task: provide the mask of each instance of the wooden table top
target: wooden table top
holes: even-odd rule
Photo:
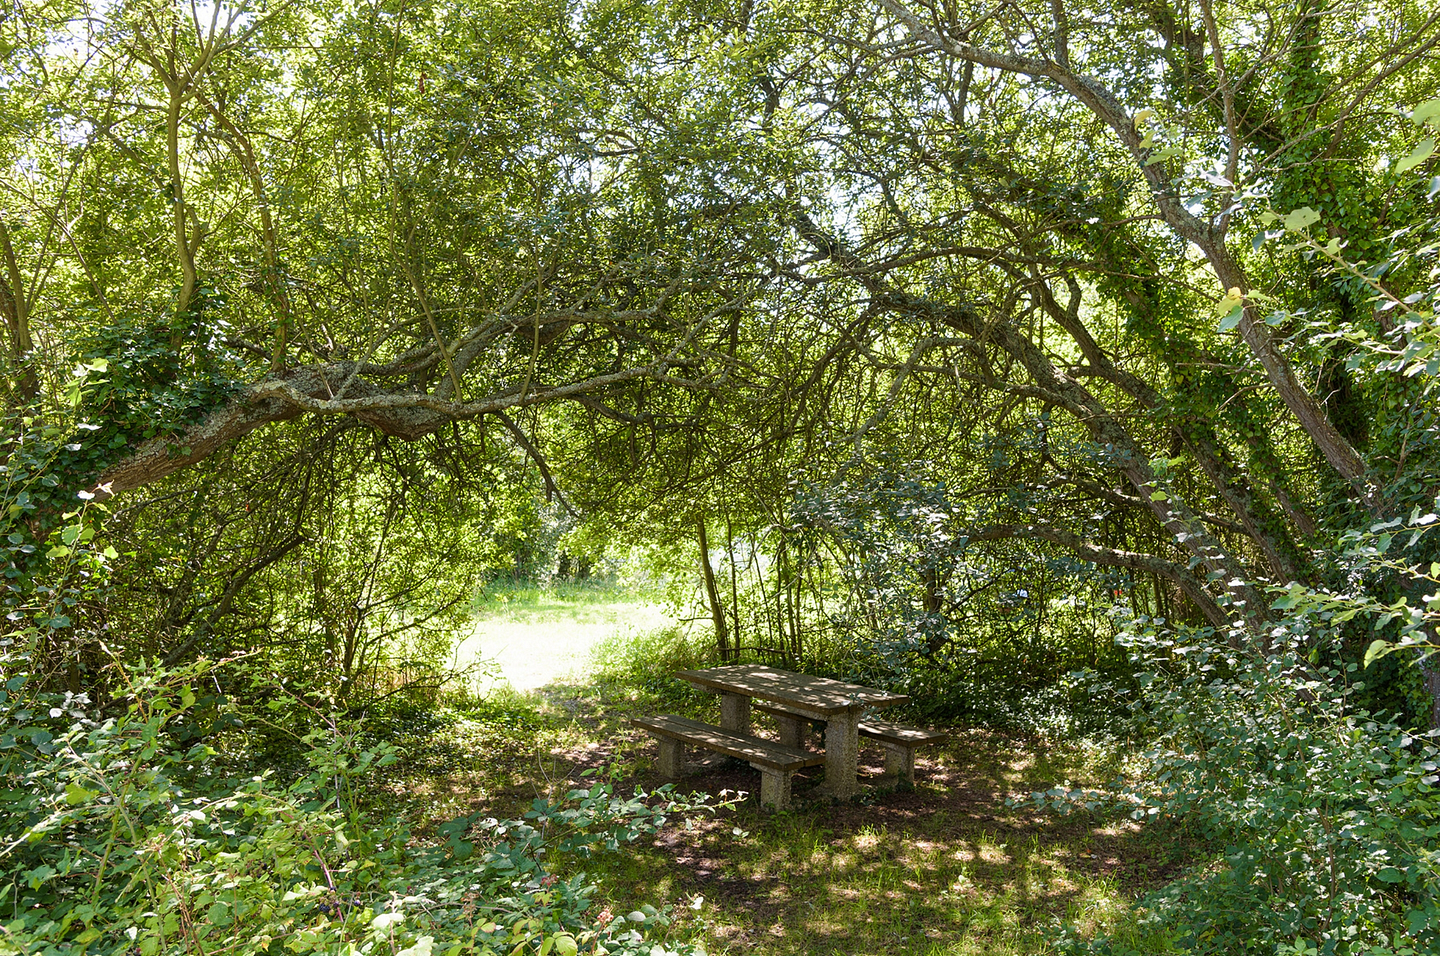
[[[800,710],[812,710],[824,714],[841,712],[859,706],[882,707],[909,702],[909,697],[866,686],[807,675],[762,665],[742,664],[679,672],[674,676],[714,690],[740,694],[793,707]]]

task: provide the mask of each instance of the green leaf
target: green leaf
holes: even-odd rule
[[[1373,662],[1386,654],[1394,648],[1391,642],[1381,639],[1377,639],[1371,643],[1364,656],[1364,666],[1368,668]]]
[[[1304,206],[1289,213],[1283,217],[1283,228],[1289,232],[1299,232],[1320,221],[1321,217],[1319,212],[1311,207]]]
[[[1417,105],[1411,114],[1412,121],[1417,125],[1427,124],[1435,125],[1440,124],[1440,98],[1433,98]]]
[[[1403,174],[1425,162],[1435,152],[1436,144],[1434,138],[1426,138],[1420,142],[1408,156],[1398,161],[1395,168],[1396,174]]]
[[[87,803],[98,795],[98,791],[93,791],[73,782],[69,782],[66,787],[66,803],[70,805],[75,805]]]
[[[1393,883],[1403,882],[1404,878],[1403,872],[1395,867],[1391,866],[1387,866],[1378,871],[1377,876],[1382,882]]]
[[[422,936],[411,946],[400,951],[396,956],[430,956],[434,942],[434,938],[430,936]]]
[[[1221,332],[1229,331],[1237,327],[1243,316],[1244,309],[1243,304],[1237,305],[1220,320],[1218,328]]]

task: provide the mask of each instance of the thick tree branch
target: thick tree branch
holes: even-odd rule
[[[884,278],[863,271],[863,261],[840,240],[824,231],[801,209],[792,212],[797,231],[808,242],[855,277],[871,293],[873,306],[936,322],[978,342],[991,343],[1014,358],[1025,369],[1032,384],[1006,383],[1007,391],[1025,392],[1071,412],[1105,452],[1111,464],[1127,478],[1154,516],[1181,547],[1222,580],[1251,626],[1260,627],[1268,611],[1268,603],[1250,581],[1244,567],[1211,533],[1192,509],[1164,486],[1151,469],[1149,461],[1127,428],[1084,385],[1055,366],[1039,347],[1003,317],[986,318],[969,305],[943,303],[894,289]]]
[[[389,390],[361,377],[359,362],[340,362],[304,367],[256,382],[179,436],[162,436],[144,442],[99,476],[92,490],[102,497],[137,488],[180,470],[211,455],[221,447],[266,424],[298,418],[304,414],[347,415],[387,435],[411,442],[430,434],[448,422],[472,419],[508,409],[580,397],[640,378],[690,385],[666,373],[663,359],[652,364],[632,367],[552,386],[534,386],[523,397],[517,387],[505,388],[473,402],[450,402],[425,393]],[[334,397],[343,384],[345,398]]]
[[[1246,299],[1238,328],[1243,340],[1260,363],[1276,391],[1334,469],[1351,486],[1373,515],[1383,513],[1378,486],[1359,454],[1329,420],[1323,408],[1299,380],[1249,296],[1249,279],[1225,246],[1224,229],[1189,212],[1180,202],[1179,192],[1161,162],[1154,162],[1154,151],[1144,146],[1133,119],[1115,95],[1098,79],[1073,72],[1055,62],[999,53],[932,30],[897,0],[880,0],[881,5],[903,23],[913,38],[937,53],[947,54],[999,70],[1053,81],[1112,129],[1150,186],[1151,197],[1168,225],[1182,238],[1200,247],[1224,290],[1235,290]]]

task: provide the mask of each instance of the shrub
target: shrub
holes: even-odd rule
[[[1440,950],[1440,795],[1433,733],[1413,733],[1390,720],[1354,708],[1350,700],[1364,690],[1356,663],[1330,668],[1311,663],[1334,634],[1314,618],[1296,615],[1272,632],[1270,648],[1237,650],[1209,630],[1177,631],[1156,620],[1135,620],[1126,641],[1144,668],[1137,718],[1153,741],[1142,780],[1101,793],[1055,789],[1036,798],[1052,807],[1122,805],[1137,819],[1175,818],[1195,829],[1218,851],[1212,862],[1144,899],[1142,904],[1184,951],[1199,953],[1399,954]],[[1113,940],[1093,944],[1095,952],[1124,952]]]

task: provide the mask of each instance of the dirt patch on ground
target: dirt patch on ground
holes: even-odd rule
[[[824,825],[832,848],[842,847],[862,834],[884,831],[911,836],[932,848],[942,845],[978,844],[989,845],[1033,844],[1031,854],[1093,877],[1110,877],[1132,892],[1141,892],[1174,877],[1180,866],[1165,859],[1166,854],[1138,839],[1142,827],[1130,820],[1102,819],[1084,812],[1063,816],[1038,811],[1025,800],[1029,792],[1001,790],[994,781],[957,768],[953,749],[945,761],[917,758],[915,787],[898,787],[883,774],[883,754],[863,752],[859,768],[863,791],[853,800],[840,801],[814,792],[824,776],[820,767],[797,773],[793,779],[793,805],[780,813],[761,808],[757,801],[758,773],[740,761],[714,756],[689,763],[689,774],[677,783],[680,788],[718,795],[746,792],[745,818],[753,822],[786,816]],[[708,855],[716,834],[732,831],[728,819],[667,828],[654,843],[688,873],[688,880],[699,893],[718,885],[727,896],[757,895],[757,882],[726,876],[725,857]],[[650,773],[617,782],[617,790],[635,786],[650,789],[664,782]]]

